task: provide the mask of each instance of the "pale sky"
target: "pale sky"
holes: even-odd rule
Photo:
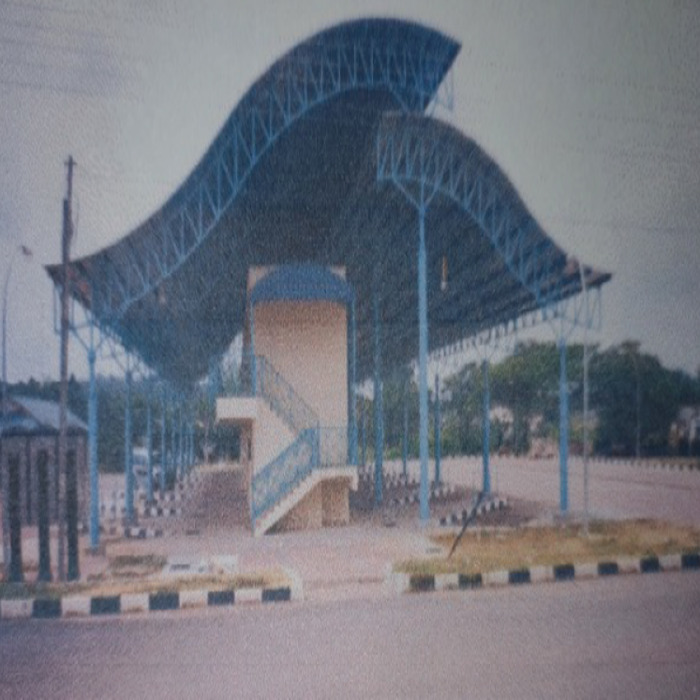
[[[4,281],[11,253],[22,243],[34,250],[33,259],[16,258],[8,295],[8,379],[58,377],[58,341],[54,332],[52,286],[41,266],[60,260],[61,202],[65,192],[65,161],[70,153],[77,162],[73,184],[77,234],[74,258],[116,241],[156,210],[193,168],[245,91],[283,53],[318,31],[343,20],[367,16],[390,16],[418,21],[450,35],[463,45],[453,68],[454,110],[435,112],[477,141],[501,166],[548,234],[571,255],[614,274],[603,295],[603,329],[593,340],[605,346],[631,337],[669,366],[695,372],[700,364],[700,4],[697,0],[473,0],[313,2],[260,2],[167,0],[98,2],[94,0],[0,0],[0,284]],[[86,376],[84,354],[72,342],[70,370]]]

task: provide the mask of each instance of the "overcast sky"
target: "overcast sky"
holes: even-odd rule
[[[502,167],[542,226],[567,252],[614,275],[604,291],[603,331],[594,339],[606,346],[629,338],[641,340],[643,350],[658,355],[665,364],[695,373],[700,363],[700,4],[697,0],[484,0],[373,2],[367,0],[271,2],[152,0],[146,3],[86,0],[0,0],[0,280],[4,282],[12,252],[22,243],[34,250],[33,259],[16,258],[8,293],[8,379],[58,377],[58,343],[54,332],[52,287],[42,265],[60,260],[61,202],[65,192],[65,161],[70,153],[77,162],[73,188],[77,235],[74,258],[115,242],[159,207],[192,169],[245,91],[277,58],[300,41],[337,22],[362,16],[390,16],[416,20],[451,35],[463,45],[454,66],[455,109],[436,113],[476,140]],[[84,354],[72,343],[71,370],[85,377]]]

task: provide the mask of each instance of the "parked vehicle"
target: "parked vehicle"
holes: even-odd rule
[[[148,449],[140,447],[136,447],[132,449],[132,469],[136,482],[137,487],[146,491],[148,484]],[[154,451],[152,454],[153,476],[154,488],[158,487],[160,476],[160,466],[158,454]]]

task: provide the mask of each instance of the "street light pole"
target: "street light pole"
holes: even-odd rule
[[[24,245],[20,245],[15,249],[10,260],[6,274],[3,287],[2,329],[2,414],[5,415],[7,411],[7,364],[6,341],[7,311],[9,284],[14,262],[19,252],[26,258],[32,258],[32,251]]]
[[[584,268],[580,263],[579,265],[579,272],[584,298],[585,317],[584,322],[583,361],[583,472],[584,504],[584,532],[587,537],[589,533],[589,475],[588,452],[588,415],[589,393],[588,370],[588,346],[587,337],[589,318],[588,293]]]
[[[3,420],[7,413],[7,352],[6,347],[7,311],[9,284],[14,263],[19,252],[26,258],[32,258],[32,251],[24,245],[19,245],[12,253],[3,284],[2,325],[2,414]],[[9,580],[9,572],[11,555],[9,533],[9,509],[8,486],[4,478],[0,478],[0,484],[3,496],[3,505],[2,509],[3,515],[2,530],[3,534],[2,539],[5,580]],[[0,476],[4,475],[4,469],[0,468]]]

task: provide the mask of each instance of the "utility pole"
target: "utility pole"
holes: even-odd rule
[[[61,302],[60,333],[60,380],[59,413],[58,468],[58,477],[57,482],[58,494],[58,576],[60,581],[66,581],[65,541],[66,537],[66,480],[67,424],[68,374],[69,293],[68,268],[72,235],[72,220],[71,209],[73,168],[75,164],[71,155],[65,166],[67,166],[67,195],[63,202]]]
[[[24,245],[19,245],[10,257],[5,275],[3,287],[2,310],[2,418],[6,417],[8,405],[7,400],[7,317],[9,285],[14,262],[19,253],[28,258],[32,258],[32,251]],[[9,581],[10,573],[11,550],[9,528],[10,528],[8,483],[2,465],[2,446],[0,437],[0,491],[2,495],[2,545],[5,579]]]

